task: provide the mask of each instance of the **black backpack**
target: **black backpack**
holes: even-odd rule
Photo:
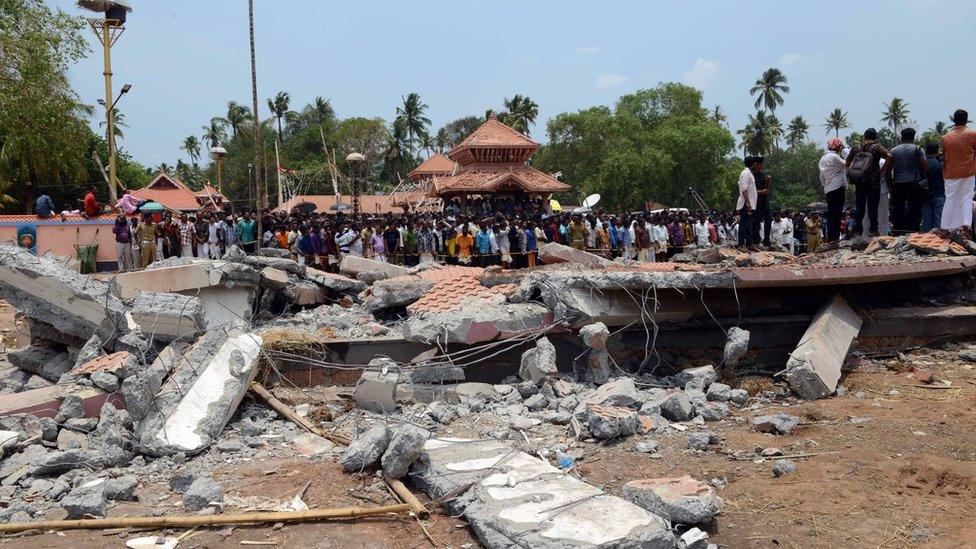
[[[855,185],[862,184],[875,184],[879,182],[879,174],[877,168],[877,164],[874,153],[875,144],[872,144],[866,147],[859,147],[850,165],[847,170],[847,177],[850,182]]]

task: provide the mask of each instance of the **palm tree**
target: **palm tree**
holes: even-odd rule
[[[123,138],[124,136],[122,129],[128,127],[124,120],[124,114],[120,112],[117,107],[113,107],[112,111],[114,126],[114,134],[116,138]],[[107,124],[107,120],[102,120],[99,124],[100,127],[106,128],[106,140],[108,139]],[[104,107],[105,105],[105,100],[100,99],[96,101]]]
[[[783,134],[783,128],[781,123],[775,115],[770,114],[767,118],[767,125],[769,129],[769,133],[773,140],[773,150],[779,150],[779,141]]]
[[[289,114],[290,95],[286,92],[278,92],[273,99],[268,98],[267,103],[269,108],[277,122],[277,130],[279,143],[283,142],[283,136],[281,120]]]
[[[741,137],[740,147],[747,153],[751,155],[766,155],[772,150],[775,142],[778,137],[777,132],[782,130],[779,127],[779,122],[772,116],[767,115],[765,111],[759,110],[755,116],[749,114],[749,120],[746,126],[737,132]]]
[[[309,112],[311,117],[311,121],[320,125],[335,118],[335,113],[330,100],[317,96],[310,106]]]
[[[885,108],[881,121],[891,127],[896,136],[898,135],[901,127],[908,122],[909,111],[907,102],[900,98],[894,97],[889,103],[885,104]]]
[[[528,97],[517,94],[511,99],[505,98],[503,102],[507,110],[504,121],[515,130],[529,136],[529,126],[534,125],[536,119],[538,115],[538,105]]]
[[[219,117],[212,117],[209,125],[201,126],[204,131],[203,140],[207,143],[209,148],[217,147],[226,137],[225,120]]]
[[[427,128],[431,123],[430,119],[424,116],[426,109],[429,107],[423,103],[418,93],[413,92],[402,98],[403,102],[402,107],[396,107],[397,117],[396,121],[400,123],[407,139],[406,141],[412,153],[416,139],[424,136],[428,133]],[[393,128],[396,129],[396,123]]]
[[[949,130],[947,123],[944,121],[939,121],[931,128],[927,131],[934,134],[939,135],[943,135]]]
[[[761,76],[750,90],[750,95],[758,95],[754,105],[757,110],[762,105],[772,113],[774,113],[777,106],[781,106],[784,102],[783,94],[789,93],[790,89],[787,83],[787,79],[780,69],[774,68],[768,68]]]
[[[839,138],[839,131],[842,129],[846,129],[851,127],[847,117],[848,113],[836,107],[826,118],[822,126],[827,130],[827,134],[831,130],[835,131],[835,137]]]
[[[251,115],[248,107],[241,105],[234,101],[229,101],[226,116],[218,119],[225,125],[229,126],[232,132],[232,139],[237,137],[238,133],[244,130],[244,126],[250,119]]]
[[[428,133],[427,135],[421,136],[418,143],[419,149],[428,153],[428,156],[434,152],[439,150],[436,136],[432,135]]]
[[[189,156],[192,164],[196,166],[200,153],[201,145],[199,141],[195,136],[192,135],[185,138],[183,144],[180,148],[186,152]]]
[[[437,132],[435,138],[436,151],[439,153],[444,153],[447,148],[447,143],[449,138],[448,133],[446,127],[441,127]]]
[[[409,131],[405,117],[398,117],[394,120],[383,156],[383,166],[380,176],[390,182],[397,182],[402,174],[412,169],[414,161],[412,150],[413,141],[408,136]]]
[[[809,125],[802,116],[796,116],[790,123],[787,129],[786,141],[791,149],[796,147],[803,143],[806,140],[809,128]]]
[[[715,105],[712,112],[710,116],[711,120],[717,124],[722,125],[727,127],[728,117],[721,105]]]

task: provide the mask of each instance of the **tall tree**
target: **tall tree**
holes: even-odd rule
[[[777,127],[779,123],[774,116],[767,115],[765,111],[760,110],[754,116],[749,114],[749,120],[746,126],[737,132],[741,137],[740,146],[747,154],[754,155],[766,155],[773,151],[777,135]]]
[[[256,49],[255,44],[253,0],[248,0],[249,41],[250,49],[251,82],[252,90],[252,119],[253,125],[252,142],[254,159],[253,164],[255,186],[256,206],[255,211],[259,211],[268,204],[266,193],[266,176],[261,159],[261,131],[258,99],[256,69]],[[258,216],[257,226],[258,234],[262,234],[262,217]]]
[[[392,183],[397,183],[401,177],[415,167],[416,163],[412,151],[413,142],[409,136],[407,119],[403,117],[398,117],[393,122],[386,148],[383,154],[383,164],[380,177]]]
[[[413,92],[402,98],[404,104],[396,109],[397,117],[394,126],[399,123],[401,128],[405,133],[407,145],[412,152],[417,139],[427,134],[431,121],[424,115],[428,106],[423,103],[418,93]],[[396,133],[396,127],[394,127],[394,133]]]
[[[289,115],[290,97],[287,92],[279,91],[272,100],[270,97],[267,101],[268,107],[277,121],[277,131],[279,143],[283,142],[282,119]]]
[[[180,148],[187,153],[190,158],[192,165],[196,165],[200,155],[201,144],[195,136],[192,135],[185,138],[181,147]]]
[[[790,150],[802,144],[806,141],[809,129],[809,125],[802,116],[798,115],[791,120],[787,128],[786,140]]]
[[[451,150],[479,127],[486,120],[478,116],[468,116],[456,119],[444,125],[438,132],[438,145],[442,152]]]
[[[832,129],[835,133],[835,137],[839,137],[839,130],[851,128],[848,118],[848,113],[836,107],[826,118],[822,126],[827,130],[828,134]]]
[[[530,135],[530,126],[535,124],[535,121],[538,115],[538,105],[528,97],[517,94],[510,99],[505,98],[503,102],[507,110],[499,119],[514,129],[526,135]]]
[[[335,119],[335,113],[330,100],[317,96],[309,106],[308,112],[310,120],[314,123],[320,125]]]
[[[763,73],[750,90],[750,95],[758,95],[755,104],[755,108],[759,109],[763,106],[773,114],[777,106],[781,106],[784,102],[783,94],[789,93],[790,89],[787,83],[787,79],[780,69],[776,68],[769,68]]]
[[[234,101],[229,101],[226,116],[221,119],[229,126],[232,132],[232,139],[234,138],[245,129],[245,125],[250,121],[251,116],[251,112],[249,108]]]
[[[893,131],[896,136],[898,135],[901,127],[907,123],[910,111],[906,102],[902,99],[898,97],[894,97],[889,103],[885,104],[885,109],[881,121],[886,123]]]
[[[23,189],[28,210],[32,207],[34,190],[38,182],[57,183],[87,181],[86,160],[90,131],[86,118],[93,112],[81,102],[68,81],[68,69],[87,54],[88,48],[80,31],[87,26],[83,19],[71,16],[60,10],[51,10],[43,0],[3,0],[0,4],[0,196],[1,203],[10,189]]]
[[[438,148],[437,137],[430,134],[422,136],[419,140],[418,144],[420,150],[427,152],[428,156],[434,153]]]
[[[710,116],[712,120],[716,123],[728,127],[728,117],[721,105],[715,105],[712,111]]]
[[[224,119],[217,117],[213,117],[210,121],[209,125],[202,126],[204,133],[202,137],[207,144],[209,149],[219,145],[226,137],[226,132]]]

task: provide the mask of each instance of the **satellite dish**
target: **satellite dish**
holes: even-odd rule
[[[584,208],[590,209],[594,207],[598,203],[601,198],[600,194],[592,194],[584,199],[581,205]]]

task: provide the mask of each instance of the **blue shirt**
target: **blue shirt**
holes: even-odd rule
[[[618,227],[611,225],[608,232],[610,237],[611,247],[619,247],[619,240]]]
[[[475,243],[478,249],[479,253],[484,254],[488,254],[490,250],[490,234],[486,231],[482,231],[477,234],[475,239]]]
[[[943,164],[935,155],[931,155],[926,157],[928,164],[927,177],[929,192],[932,196],[944,195],[945,191],[945,184],[943,174]]]
[[[36,199],[35,214],[41,217],[48,217],[54,212],[54,206],[52,200],[48,195],[43,194]]]
[[[533,229],[525,229],[526,241],[526,251],[535,251],[537,247],[535,234]]]

